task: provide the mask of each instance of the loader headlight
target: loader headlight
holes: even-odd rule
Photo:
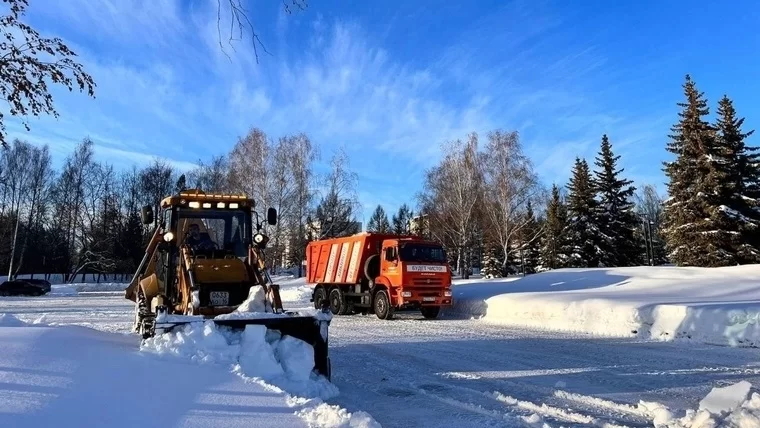
[[[253,238],[255,243],[260,244],[263,242],[264,242],[265,238],[263,234],[257,233]]]
[[[163,235],[163,239],[167,242],[171,242],[174,238],[174,236],[172,232],[168,232]]]

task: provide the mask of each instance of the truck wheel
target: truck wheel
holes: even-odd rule
[[[420,310],[424,318],[429,319],[433,319],[437,318],[440,312],[440,307],[438,306],[434,306],[436,307],[424,307],[420,308]]]
[[[345,315],[347,312],[347,304],[345,298],[342,291],[338,288],[333,288],[330,292],[330,309],[333,314],[338,315]]]
[[[315,289],[313,297],[314,305],[315,309],[320,310],[322,309],[323,302],[327,299],[326,293],[324,287],[319,286]]]
[[[379,290],[375,295],[373,306],[376,315],[379,319],[388,320],[392,319],[394,314],[394,310],[390,302],[389,296],[387,290]]]

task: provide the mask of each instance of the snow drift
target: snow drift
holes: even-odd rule
[[[690,339],[706,343],[736,346],[760,346],[760,264],[723,268],[635,267],[630,268],[564,269],[537,274],[509,281],[486,281],[455,285],[453,312],[494,322],[518,326],[584,333],[602,336],[650,338],[665,340]]]
[[[679,418],[675,418],[668,411],[664,417],[654,419],[654,425],[658,427],[679,428],[694,428],[733,427],[740,428],[760,426],[760,394],[751,390],[752,385],[745,380],[729,386],[712,388],[711,392],[699,403],[699,408],[695,410],[687,410],[685,415]]]
[[[144,341],[140,351],[167,357],[178,357],[200,363],[225,364],[246,381],[255,383],[273,392],[288,394],[288,404],[296,410],[296,414],[312,426],[327,427],[380,427],[372,417],[363,412],[350,413],[340,407],[328,405],[324,401],[339,395],[338,389],[325,378],[312,371],[314,360],[313,348],[305,342],[289,336],[284,336],[261,325],[247,325],[244,331],[236,331],[207,321],[190,323],[177,331],[155,336]],[[255,308],[256,304],[252,303],[246,307]]]
[[[296,413],[284,395],[251,383],[241,382],[239,377],[220,366],[207,364],[189,368],[187,362],[147,357],[138,351],[139,337],[100,332],[89,328],[70,326],[63,327],[27,326],[10,316],[2,316],[3,324],[0,328],[0,347],[3,356],[0,371],[0,427],[55,427],[106,426],[114,428],[132,428],[148,424],[153,426],[194,427],[240,426],[251,427],[307,427],[307,422]]]

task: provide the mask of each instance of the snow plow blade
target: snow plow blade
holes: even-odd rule
[[[281,335],[293,337],[304,341],[312,346],[314,351],[314,370],[319,374],[325,376],[329,381],[331,377],[331,367],[328,349],[328,332],[331,315],[326,313],[319,313],[315,316],[290,312],[279,314],[267,314],[263,317],[257,318],[226,318],[220,319],[191,316],[168,316],[169,320],[157,320],[155,324],[155,334],[167,333],[179,327],[195,322],[201,322],[212,321],[216,326],[228,328],[232,330],[245,330],[247,325],[263,325],[269,330],[279,331]]]

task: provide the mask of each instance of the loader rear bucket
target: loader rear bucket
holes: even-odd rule
[[[245,329],[246,325],[253,324],[264,325],[271,330],[277,330],[284,336],[291,336],[302,340],[311,345],[314,350],[314,360],[315,364],[314,369],[320,374],[330,380],[331,376],[331,367],[328,352],[328,337],[327,332],[329,321],[319,320],[309,316],[287,316],[285,317],[250,319],[233,319],[213,320],[216,325],[230,327],[234,329]]]
[[[313,316],[289,313],[278,316],[255,318],[207,319],[201,321],[211,321],[218,326],[222,326],[237,330],[244,330],[247,325],[264,325],[270,330],[277,330],[284,336],[291,336],[299,339],[311,345],[314,351],[314,370],[328,379],[331,380],[331,366],[328,351],[328,335],[329,319],[320,319]],[[202,320],[180,320],[156,323],[155,333],[168,332],[179,326],[185,325],[191,322],[198,322]]]

